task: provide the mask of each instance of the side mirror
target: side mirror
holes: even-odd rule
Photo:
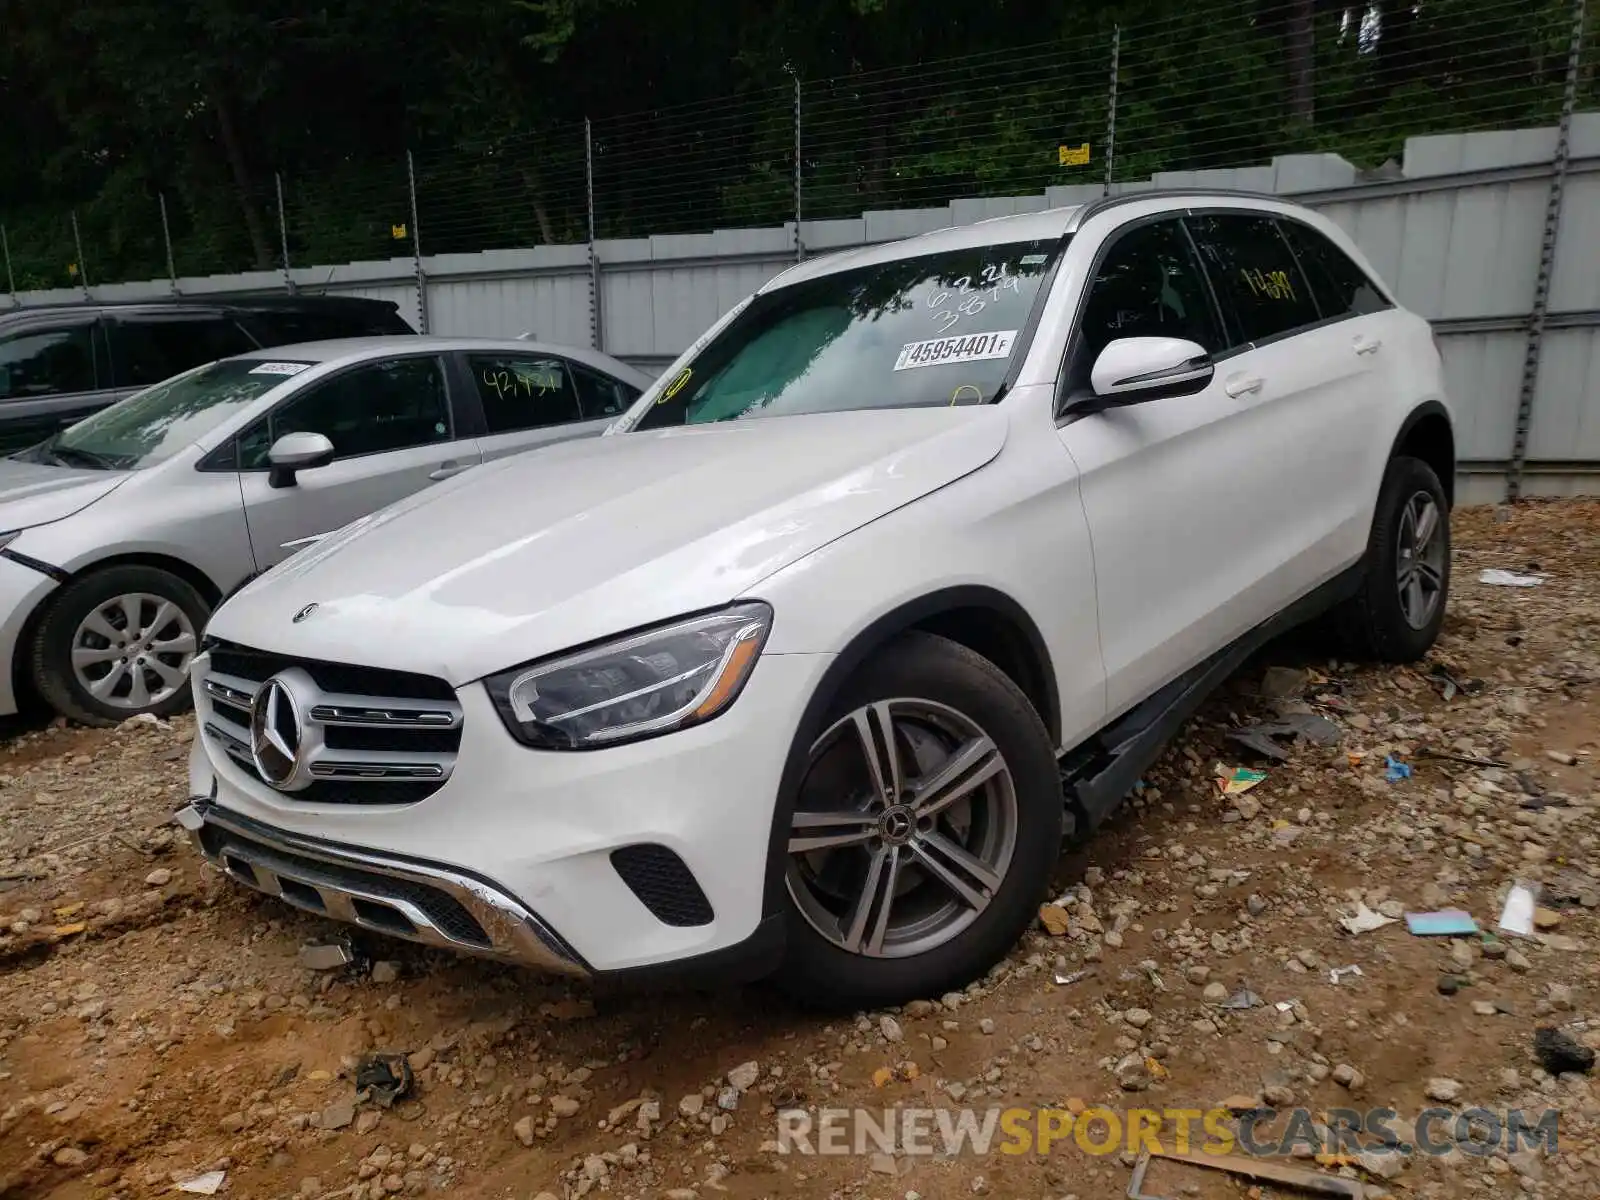
[[[322,467],[332,462],[335,456],[335,447],[325,435],[312,432],[292,432],[283,435],[274,442],[268,453],[270,468],[268,482],[270,487],[279,488],[295,486],[298,471]]]
[[[1085,414],[1162,398],[1194,394],[1204,389],[1212,381],[1215,371],[1208,352],[1201,345],[1185,339],[1162,337],[1134,337],[1114,340],[1100,353],[1093,366],[1090,379],[1093,395],[1077,398],[1067,408],[1068,413]]]

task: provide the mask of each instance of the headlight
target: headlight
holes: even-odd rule
[[[510,732],[525,744],[545,749],[592,749],[681,729],[714,718],[735,700],[754,667],[771,623],[772,611],[765,603],[751,602],[640,633],[615,642],[490,677],[484,682]]]

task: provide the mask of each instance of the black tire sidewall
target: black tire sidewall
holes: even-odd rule
[[[1386,661],[1402,662],[1420,660],[1435,643],[1446,615],[1451,575],[1450,510],[1442,485],[1431,467],[1419,459],[1403,456],[1392,459],[1385,475],[1375,517],[1364,596],[1365,641],[1375,656]],[[1429,623],[1419,630],[1411,626],[1402,610],[1396,585],[1399,553],[1399,535],[1404,509],[1417,492],[1428,492],[1438,507],[1446,549],[1442,578],[1442,598]]]
[[[188,617],[198,639],[212,608],[194,587],[177,575],[157,567],[129,564],[95,570],[66,584],[57,592],[34,634],[30,666],[36,690],[57,712],[81,723],[98,726],[114,725],[136,714],[132,711],[108,706],[89,694],[80,684],[71,665],[71,641],[84,617],[104,602],[122,594],[141,593],[157,595],[179,606]],[[193,702],[189,686],[182,687],[160,703],[145,710],[163,718],[187,710]]]
[[[953,991],[982,974],[1009,951],[1036,914],[1061,851],[1063,803],[1054,751],[1042,722],[1022,691],[992,663],[958,644],[931,634],[905,635],[878,653],[845,687],[823,727],[868,702],[892,698],[920,698],[946,704],[972,719],[993,739],[1011,771],[1018,804],[1017,843],[1004,881],[986,910],[957,937],[928,953],[906,958],[866,958],[839,949],[811,927],[781,883],[787,940],[785,958],[776,980],[801,1003],[838,1010],[873,1008]]]

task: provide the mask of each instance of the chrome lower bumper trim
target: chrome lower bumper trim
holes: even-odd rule
[[[392,858],[371,851],[329,843],[271,827],[220,808],[210,798],[195,798],[174,816],[204,858],[238,882],[308,911],[377,932],[432,946],[502,960],[557,974],[582,976],[589,973],[579,956],[518,900],[489,883],[445,867]]]

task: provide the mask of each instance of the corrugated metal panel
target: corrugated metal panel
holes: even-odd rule
[[[590,342],[587,276],[540,275],[519,277],[473,278],[458,280],[429,280],[430,329],[443,335],[464,336],[513,337],[532,331],[538,340],[565,344],[586,345]]]
[[[1547,330],[1545,334],[1538,383],[1531,421],[1528,454],[1530,459],[1600,461],[1600,328]]]
[[[1456,415],[1457,454],[1462,459],[1503,460],[1510,454],[1526,337],[1520,330],[1440,338],[1446,390]]]

